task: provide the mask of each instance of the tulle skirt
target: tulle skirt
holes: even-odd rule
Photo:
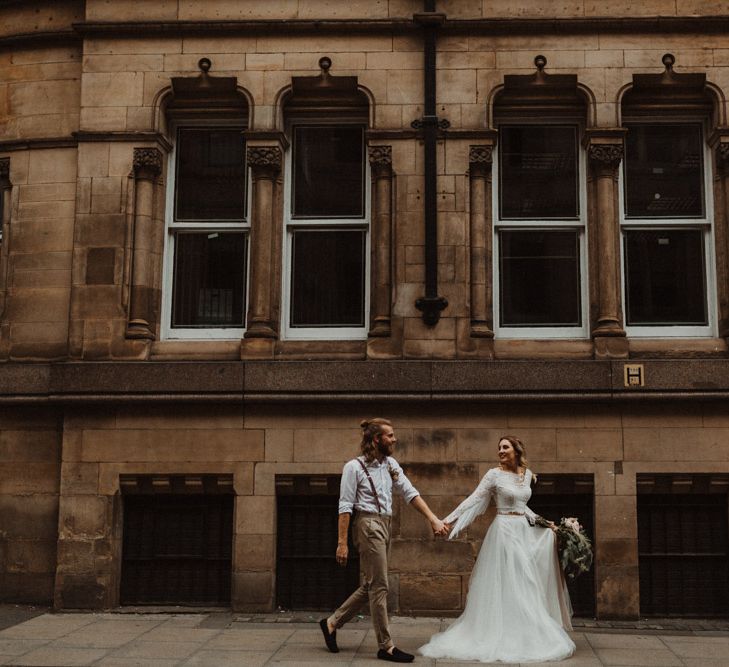
[[[571,607],[568,593],[559,569],[554,535],[552,530],[531,526],[523,516],[497,515],[487,533],[473,571],[464,613],[446,630],[433,636],[419,651],[425,656],[487,662],[507,662],[554,661],[569,657],[575,651],[575,645],[565,630],[570,628]]]

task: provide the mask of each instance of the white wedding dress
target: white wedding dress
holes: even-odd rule
[[[491,498],[495,498],[497,514],[487,533],[472,573],[466,606],[462,615],[446,630],[433,636],[419,651],[425,656],[487,662],[503,661],[512,663],[561,660],[573,654],[575,645],[565,630],[571,630],[571,606],[565,583],[559,567],[553,530],[533,526],[535,514],[525,505],[531,496],[532,471],[528,470],[522,475],[495,468],[488,471],[474,492],[443,521],[453,525],[449,539],[453,539],[487,508]]]

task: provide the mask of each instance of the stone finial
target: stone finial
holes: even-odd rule
[[[588,147],[588,158],[592,164],[599,168],[610,170],[616,170],[624,156],[624,149],[622,144],[613,143],[611,144],[593,144]]]
[[[374,176],[386,177],[392,174],[392,146],[370,146],[368,149],[368,157],[372,172]]]
[[[247,148],[247,163],[254,171],[263,170],[280,171],[282,163],[282,152],[280,148],[276,146],[254,146]]]
[[[471,175],[485,175],[491,170],[493,158],[493,146],[487,145],[471,145],[469,148],[469,167]]]
[[[136,178],[155,178],[159,176],[162,170],[162,153],[156,148],[134,148],[133,159],[133,169]]]

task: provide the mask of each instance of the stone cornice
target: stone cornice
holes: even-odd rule
[[[384,33],[399,34],[421,30],[420,24],[411,17],[388,19],[270,19],[248,20],[97,22],[81,22],[73,24],[73,29],[81,36],[112,35],[116,36],[214,34],[261,34],[284,33],[288,35],[319,33]],[[628,17],[502,18],[449,19],[440,14],[439,30],[444,33],[465,33],[477,35],[538,34],[573,34],[599,32],[628,33],[723,33],[729,31],[729,15],[695,16]]]
[[[22,33],[0,37],[0,49],[9,48],[17,48],[20,46],[36,46],[66,44],[71,44],[81,46],[82,40],[79,34],[73,30],[67,30],[63,31],[43,31],[28,33]]]
[[[11,152],[37,149],[60,148],[76,148],[79,140],[72,136],[68,137],[58,137],[8,140],[0,141],[0,152]]]
[[[641,363],[644,367],[645,387],[627,389],[624,385],[624,362],[599,360],[571,361],[382,361],[118,362],[20,363],[0,363],[0,404],[45,403],[54,405],[116,402],[233,402],[237,403],[354,402],[366,400],[389,400],[401,402],[513,402],[580,402],[688,401],[727,400],[729,396],[729,359],[678,359],[672,360],[630,359],[629,363]]]

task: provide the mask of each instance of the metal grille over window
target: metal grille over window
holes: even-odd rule
[[[333,609],[359,586],[359,561],[357,551],[349,538],[349,558],[346,568],[336,564],[339,476],[322,477],[284,476],[276,479],[277,505],[277,588],[276,597],[278,606],[284,609]]]
[[[729,475],[694,474],[690,475],[638,475],[638,529],[640,584],[640,612],[646,616],[729,617]]]
[[[122,481],[124,515],[120,596],[121,604],[165,604],[226,606],[230,605],[232,559],[233,503],[232,484],[221,484],[217,476],[186,478],[182,475],[160,478],[145,477]]]

